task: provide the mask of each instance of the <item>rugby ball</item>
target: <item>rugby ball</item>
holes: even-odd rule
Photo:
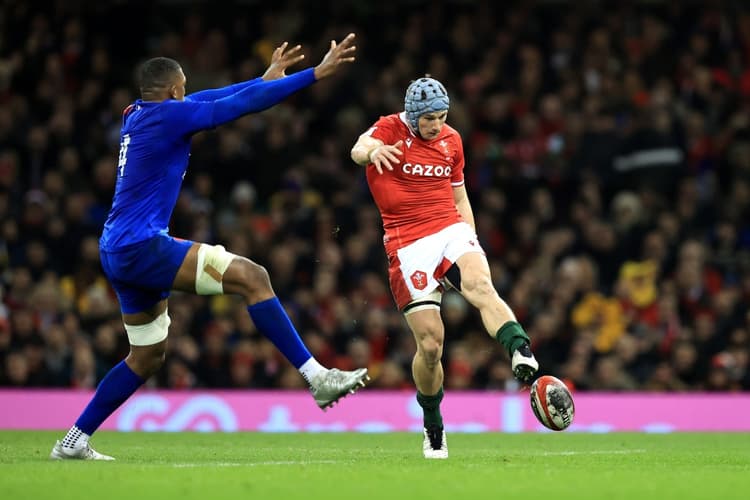
[[[569,390],[561,380],[549,375],[539,377],[533,382],[530,392],[530,400],[532,411],[541,424],[554,431],[561,431],[570,426],[574,418],[575,410],[573,399]]]

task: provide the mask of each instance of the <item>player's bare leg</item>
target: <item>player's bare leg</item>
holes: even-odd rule
[[[513,374],[522,382],[529,383],[539,367],[538,363],[530,350],[530,339],[516,319],[515,315],[505,301],[500,298],[492,283],[488,264],[485,256],[477,252],[471,252],[461,256],[456,262],[460,272],[460,291],[467,300],[471,304],[479,310],[483,324],[488,334],[494,338],[506,348],[511,359]]]
[[[362,387],[369,378],[366,368],[350,371],[326,368],[319,364],[305,346],[273,291],[268,273],[265,268],[244,257],[233,255],[220,246],[196,244],[189,251],[176,277],[174,288],[203,295],[224,294],[234,294],[242,296],[247,304],[248,311],[256,326],[289,360],[308,382],[317,405],[324,410],[332,406],[342,398]]]
[[[441,361],[444,338],[444,328],[438,308],[432,307],[406,313],[406,320],[415,337],[417,348],[412,364],[412,372],[417,390],[417,400],[424,412],[424,426],[423,453],[425,458],[436,459],[448,458],[448,452],[446,438],[440,408],[440,403],[443,397],[443,389],[444,373]]]
[[[444,374],[441,362],[444,338],[444,328],[438,309],[429,309],[414,312],[406,315],[407,323],[412,331],[416,341],[417,349],[412,365],[412,372],[417,389],[423,394],[428,395],[437,394],[443,385]]]

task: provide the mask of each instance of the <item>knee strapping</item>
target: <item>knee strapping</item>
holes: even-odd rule
[[[150,346],[164,341],[168,335],[168,329],[171,322],[166,309],[164,312],[151,322],[143,325],[124,325],[131,345],[138,346]]]
[[[440,310],[442,295],[437,289],[426,296],[416,300],[408,304],[403,308],[402,312],[405,316],[415,312],[427,309],[435,309]]]
[[[198,249],[197,258],[196,281],[196,293],[203,295],[214,295],[223,293],[223,276],[235,256],[231,253],[227,252],[223,246],[219,245],[212,246],[205,244],[201,244]]]

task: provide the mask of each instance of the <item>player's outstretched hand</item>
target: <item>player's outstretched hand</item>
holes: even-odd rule
[[[373,149],[369,156],[369,160],[375,167],[378,173],[382,175],[384,167],[389,170],[393,171],[393,165],[399,164],[401,160],[397,157],[403,155],[402,149],[400,149],[403,144],[403,140],[400,140],[392,145],[388,145],[384,144]]]
[[[352,63],[355,59],[356,46],[353,44],[355,36],[353,33],[349,33],[339,44],[332,40],[328,51],[323,58],[320,64],[314,68],[314,73],[316,81],[334,74],[340,65],[344,63]]]
[[[285,71],[287,68],[299,62],[305,58],[304,54],[300,54],[301,49],[301,45],[296,45],[287,51],[288,43],[285,41],[282,45],[276,48],[272,54],[271,63],[261,78],[265,81],[274,80],[286,76]]]

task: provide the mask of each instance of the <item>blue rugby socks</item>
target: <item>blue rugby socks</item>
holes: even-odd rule
[[[63,440],[63,447],[74,448],[88,441],[88,439],[112,413],[144,383],[143,379],[133,372],[123,359],[104,378],[99,385],[94,396]]]
[[[85,445],[89,438],[111,414],[145,382],[122,361],[111,370],[100,383],[94,396],[63,440],[63,447],[74,448]],[[278,299],[275,297],[252,305],[246,308],[258,330],[268,338],[300,372],[308,382],[318,373],[325,370],[315,359],[305,346]]]
[[[303,375],[309,381],[316,372],[324,368],[315,361],[312,355],[304,344],[277,297],[272,298],[247,307],[248,312],[259,331],[267,337],[279,350]],[[309,361],[313,361],[312,365]]]

